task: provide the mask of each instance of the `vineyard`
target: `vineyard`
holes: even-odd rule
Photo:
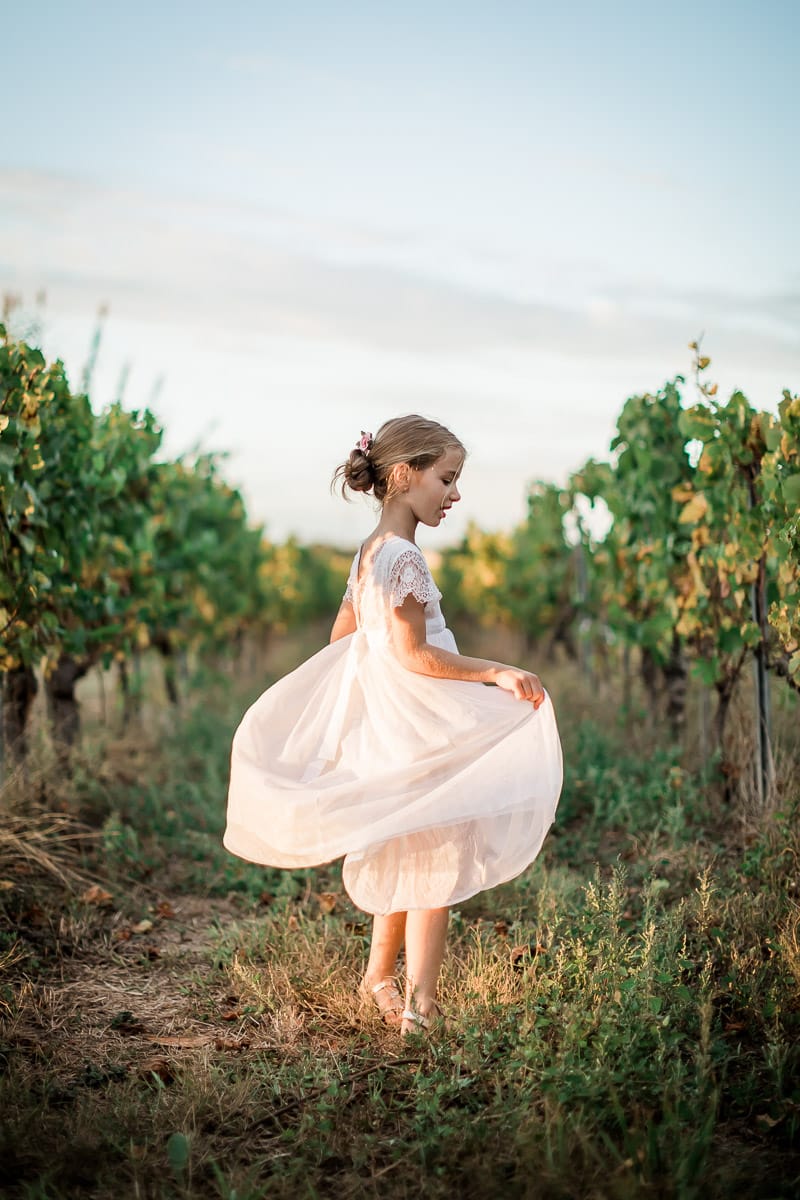
[[[462,649],[538,670],[554,699],[565,750],[565,785],[555,827],[532,870],[454,910],[442,989],[448,1023],[439,1041],[401,1046],[355,999],[370,929],[342,889],[340,864],[293,872],[258,868],[221,848],[230,735],[247,702],[327,641],[353,550],[270,540],[224,477],[224,458],[208,453],[165,459],[157,416],[113,403],[97,410],[62,368],[0,326],[0,676],[2,680],[0,862],[0,1191],[23,1200],[99,1197],[340,1197],[549,1200],[587,1197],[791,1197],[800,1185],[800,790],[800,397],[785,391],[774,412],[756,411],[740,391],[722,401],[698,344],[692,343],[693,375],[624,402],[607,458],[581,464],[564,484],[531,482],[525,520],[505,533],[470,526],[461,542],[442,551],[436,572],[448,621]]]
[[[725,729],[732,697],[749,661],[755,665],[757,681],[756,727],[760,749],[756,785],[765,800],[773,780],[767,671],[800,692],[800,398],[785,391],[777,415],[755,411],[739,391],[723,404],[702,377],[710,362],[692,342],[699,403],[683,407],[680,376],[657,393],[629,398],[619,418],[610,462],[587,461],[562,487],[540,482],[530,488],[527,521],[509,535],[491,535],[472,527],[460,548],[445,555],[444,592],[459,597],[461,614],[488,626],[500,622],[523,631],[531,647],[561,645],[596,674],[619,671],[629,700],[633,653],[648,693],[654,719],[662,718],[671,739],[680,741],[685,722],[688,679],[692,676],[715,694],[716,702],[706,746],[725,764]],[[611,520],[599,539],[592,516],[601,509]]]
[[[610,462],[587,461],[562,487],[540,482],[530,488],[527,520],[508,535],[491,535],[473,526],[461,546],[444,553],[443,588],[463,617],[518,629],[532,648],[544,642],[608,665],[613,656],[627,677],[635,650],[656,712],[662,693],[668,730],[677,741],[684,725],[687,678],[691,672],[717,695],[712,737],[721,751],[731,697],[749,659],[757,666],[761,793],[771,781],[767,671],[800,691],[800,398],[785,392],[777,415],[754,410],[739,391],[723,404],[703,378],[710,362],[693,342],[698,403],[683,407],[679,377],[657,393],[629,398],[620,414]],[[248,639],[336,610],[348,556],[295,544],[273,545],[249,522],[241,496],[224,482],[214,455],[170,462],[157,459],[162,433],[152,412],[126,412],[118,402],[95,416],[87,395],[71,392],[61,364],[47,365],[38,349],[10,340],[0,326],[0,553],[0,648],[5,746],[24,753],[27,713],[36,688],[35,668],[42,666],[57,742],[70,744],[77,728],[74,684],[96,663],[118,662],[122,688],[130,690],[129,665],[150,646],[165,659],[167,688],[175,699],[175,657],[214,645],[241,648]],[[590,515],[602,507],[612,523],[600,539]]]
[[[131,677],[143,651],[152,646],[164,658],[167,690],[176,700],[176,662],[186,653],[227,646],[226,653],[243,654],[246,643],[286,627],[288,620],[304,621],[337,608],[347,561],[333,552],[305,547],[293,541],[274,546],[248,521],[241,495],[221,479],[219,460],[212,454],[171,462],[157,458],[162,433],[151,411],[125,412],[119,402],[94,415],[87,395],[71,392],[61,363],[48,366],[39,350],[9,339],[0,325],[0,669],[3,679],[3,740],[9,754],[25,757],[27,717],[37,688],[36,668],[43,672],[56,743],[67,748],[75,741],[79,719],[74,686],[95,664],[118,664],[120,684],[130,706],[136,703]]]

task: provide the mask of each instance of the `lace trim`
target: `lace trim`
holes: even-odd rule
[[[354,605],[354,582],[356,569],[359,556],[359,552],[357,552],[350,569],[342,602],[348,601]]]
[[[415,598],[424,605],[442,598],[441,594],[435,586],[424,558],[418,549],[407,549],[398,554],[391,566],[388,583],[388,591],[391,607],[400,606],[409,594],[413,594]]]

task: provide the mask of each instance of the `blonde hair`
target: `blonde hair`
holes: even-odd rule
[[[369,449],[365,451],[358,445],[351,451],[348,459],[336,468],[331,483],[332,491],[339,482],[342,495],[347,498],[346,491],[371,492],[381,504],[393,494],[391,474],[393,467],[401,463],[407,463],[414,469],[420,470],[432,465],[449,449],[458,448],[466,458],[466,451],[460,440],[443,425],[415,414],[409,414],[386,422],[380,427]]]

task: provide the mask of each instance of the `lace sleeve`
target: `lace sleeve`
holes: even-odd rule
[[[354,587],[355,577],[359,556],[359,552],[357,552],[350,569],[342,602],[347,602],[354,603]]]
[[[441,594],[436,587],[423,556],[418,549],[407,549],[398,554],[391,567],[388,580],[388,591],[391,607],[400,606],[410,593],[423,605],[441,598]]]

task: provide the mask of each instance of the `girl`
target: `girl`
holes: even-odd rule
[[[536,857],[554,816],[562,781],[561,749],[552,705],[537,676],[518,667],[461,655],[438,607],[441,596],[414,539],[418,523],[436,528],[460,497],[458,483],[466,453],[460,441],[441,424],[412,414],[385,422],[374,439],[366,433],[334,475],[344,489],[372,493],[381,506],[378,524],[354,556],[345,593],[327,646],[264,693],[246,713],[233,741],[225,847],[247,860],[282,867],[316,866],[343,855],[343,884],[356,906],[374,915],[371,951],[359,993],[405,1034],[442,1016],[435,999],[451,905],[518,875]],[[405,940],[405,999],[395,981],[396,959]]]

